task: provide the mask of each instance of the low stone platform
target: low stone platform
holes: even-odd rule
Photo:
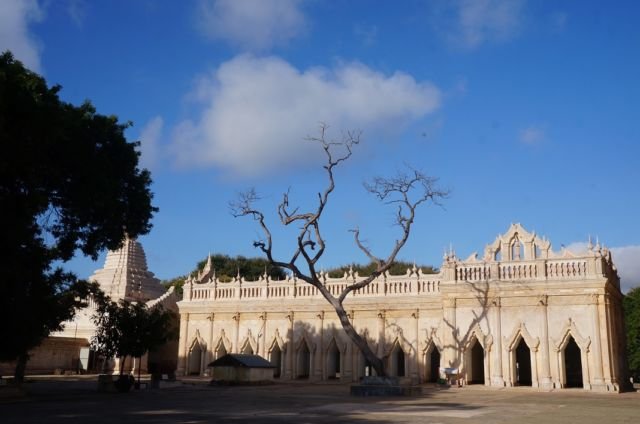
[[[365,377],[357,384],[350,385],[350,394],[353,396],[414,396],[422,394],[422,388],[419,386],[400,384],[398,378],[392,377],[382,377],[368,376],[370,377]]]

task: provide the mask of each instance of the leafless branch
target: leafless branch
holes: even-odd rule
[[[297,244],[288,262],[274,260],[272,253],[272,237],[264,216],[254,205],[260,198],[253,189],[239,195],[237,200],[230,204],[233,217],[250,216],[260,223],[265,239],[254,242],[254,246],[260,249],[266,256],[271,265],[290,270],[296,278],[315,287],[335,310],[345,331],[372,364],[379,375],[384,375],[384,363],[371,349],[363,338],[356,332],[344,307],[343,302],[348,294],[369,284],[391,267],[399,252],[408,239],[414,221],[416,210],[421,204],[429,201],[437,204],[448,195],[447,191],[436,187],[437,180],[413,169],[408,172],[392,178],[376,178],[369,184],[365,184],[365,189],[384,203],[397,206],[395,217],[396,224],[402,229],[401,237],[397,239],[391,251],[386,258],[378,257],[361,241],[359,228],[352,230],[357,247],[372,261],[378,266],[368,277],[346,287],[338,297],[332,295],[316,271],[316,265],[323,254],[326,246],[321,230],[320,221],[326,205],[335,188],[334,171],[336,167],[351,157],[354,146],[360,143],[360,131],[345,132],[339,141],[327,139],[327,125],[321,123],[319,136],[306,138],[320,145],[325,153],[325,169],[327,181],[324,190],[317,194],[318,204],[309,211],[300,212],[298,207],[292,207],[290,203],[290,189],[285,192],[277,208],[277,214],[283,226],[298,223]],[[304,258],[305,272],[296,264]]]
[[[348,294],[371,283],[377,277],[385,272],[391,267],[399,252],[408,240],[415,217],[416,210],[422,204],[428,201],[439,204],[440,200],[448,196],[448,191],[437,187],[437,178],[431,177],[417,170],[409,168],[408,172],[402,172],[391,178],[375,177],[372,182],[363,184],[366,190],[385,203],[397,205],[395,220],[397,225],[402,229],[401,237],[397,239],[392,250],[384,260],[375,256],[360,240],[360,233],[358,229],[353,230],[355,242],[359,249],[371,260],[377,264],[377,268],[368,278],[348,286],[343,290],[338,299],[341,304]]]

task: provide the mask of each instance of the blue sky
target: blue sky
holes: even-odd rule
[[[254,186],[264,197],[261,205],[269,215],[275,235],[276,252],[284,255],[290,250],[290,232],[280,230],[274,211],[280,194],[291,185],[292,201],[309,206],[322,186],[321,151],[303,139],[316,134],[318,122],[327,122],[336,137],[344,130],[361,129],[363,142],[337,175],[338,186],[323,225],[329,247],[321,264],[325,268],[366,259],[354,246],[348,229],[358,226],[377,254],[386,254],[399,230],[392,226],[393,211],[366,195],[361,182],[377,175],[391,175],[406,163],[437,177],[452,193],[442,206],[421,209],[412,236],[400,258],[439,267],[443,249],[451,243],[461,258],[480,250],[514,221],[549,238],[555,249],[585,242],[590,234],[611,247],[626,287],[640,284],[640,229],[638,225],[640,165],[640,30],[637,25],[638,2],[487,0],[418,1],[224,0],[165,1],[3,0],[0,5],[0,49],[12,49],[17,58],[62,87],[61,98],[76,104],[90,98],[100,112],[134,122],[127,137],[142,141],[142,164],[153,172],[155,203],[159,208],[151,234],[140,238],[147,252],[149,267],[161,279],[186,273],[209,252],[257,256],[252,244],[259,231],[252,221],[233,219],[226,204],[239,192]],[[76,257],[67,267],[85,278],[103,263]]]

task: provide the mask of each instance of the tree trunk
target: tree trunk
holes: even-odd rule
[[[14,383],[18,385],[23,383],[25,374],[26,366],[29,356],[27,353],[20,354],[17,359],[17,362],[14,375]]]
[[[334,308],[340,320],[342,327],[353,342],[359,349],[374,369],[377,375],[382,377],[387,376],[384,367],[384,361],[373,352],[364,338],[359,335],[351,323],[347,313],[342,305],[336,301],[332,301],[331,304]]]

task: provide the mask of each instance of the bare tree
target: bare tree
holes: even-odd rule
[[[300,225],[297,237],[297,246],[288,261],[275,259],[272,250],[273,245],[272,234],[265,221],[265,215],[255,207],[255,202],[261,200],[254,189],[241,193],[236,201],[229,203],[234,217],[252,216],[259,224],[264,234],[264,239],[254,242],[254,246],[261,250],[272,265],[290,270],[296,278],[314,286],[335,310],[345,332],[380,376],[386,375],[382,358],[378,358],[364,338],[360,336],[354,328],[344,306],[344,302],[348,295],[354,291],[367,286],[391,267],[401,249],[408,240],[418,207],[430,201],[436,204],[448,195],[447,191],[436,187],[437,179],[426,175],[414,169],[390,178],[377,177],[370,183],[365,183],[364,188],[384,203],[396,206],[395,222],[401,229],[401,235],[396,241],[389,254],[385,257],[376,256],[362,241],[359,229],[352,229],[357,247],[372,261],[377,265],[376,269],[368,276],[347,286],[337,297],[332,295],[321,279],[317,269],[317,265],[325,250],[326,246],[321,230],[321,218],[331,194],[335,188],[334,171],[336,167],[351,157],[353,147],[360,143],[361,132],[346,132],[340,141],[327,140],[327,125],[321,124],[319,137],[309,137],[309,140],[317,143],[322,147],[326,158],[325,168],[327,179],[327,185],[323,192],[317,194],[318,202],[315,210],[300,213],[299,208],[292,208],[289,203],[289,191],[285,192],[277,210],[279,218],[284,227],[294,224]]]

